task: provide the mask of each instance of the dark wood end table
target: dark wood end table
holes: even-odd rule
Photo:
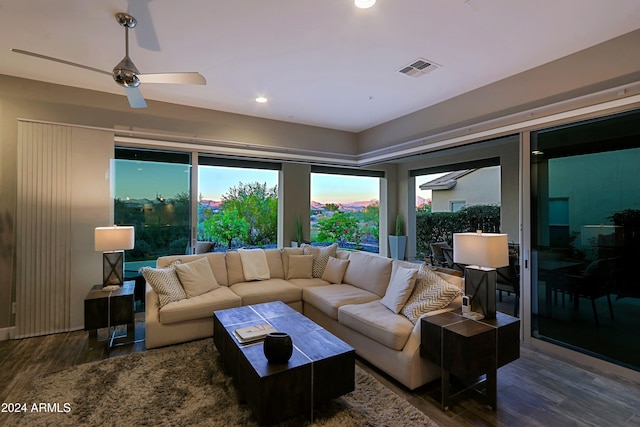
[[[271,424],[301,413],[312,420],[314,407],[328,400],[355,390],[355,349],[280,301],[222,310],[214,312],[214,343],[220,354],[223,365],[234,379],[240,396],[248,403],[260,424]],[[294,348],[292,356],[287,363],[276,364],[268,362],[264,354],[262,341],[244,344],[240,343],[233,333],[237,328],[269,322],[276,330],[288,333],[292,338]]]
[[[97,329],[105,328],[109,329],[108,343],[109,347],[116,345],[128,344],[135,341],[135,315],[134,311],[135,305],[134,297],[135,287],[135,281],[125,281],[122,286],[114,290],[104,290],[101,284],[93,286],[85,298],[84,303],[84,329],[89,331],[91,336],[97,333]],[[126,325],[127,329],[127,336],[119,337],[115,336],[115,327],[119,325]],[[110,328],[114,328],[113,333]]]
[[[450,374],[462,380],[476,379],[485,374],[485,396],[487,405],[495,411],[497,403],[497,368],[519,358],[519,334],[520,320],[502,313],[497,313],[495,318],[477,321],[465,318],[458,312],[448,312],[421,319],[421,355],[441,367],[441,408],[446,411],[449,407],[451,397]]]

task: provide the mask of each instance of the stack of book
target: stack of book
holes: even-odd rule
[[[234,333],[236,337],[240,343],[245,343],[259,340],[264,339],[269,333],[277,331],[268,323],[261,324],[240,328],[235,330]]]

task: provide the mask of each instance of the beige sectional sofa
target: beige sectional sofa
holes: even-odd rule
[[[440,369],[420,356],[420,323],[417,314],[407,308],[412,300],[419,303],[422,295],[417,295],[418,286],[400,299],[410,298],[399,314],[395,312],[402,303],[386,297],[390,282],[400,283],[398,278],[422,267],[418,279],[425,289],[424,272],[431,277],[434,273],[427,267],[363,252],[347,252],[333,248],[313,249],[305,248],[264,249],[269,274],[258,280],[246,280],[241,253],[236,252],[160,257],[156,267],[166,269],[177,263],[184,265],[206,257],[215,279],[215,289],[161,306],[159,295],[148,282],[146,290],[146,348],[153,348],[213,336],[212,313],[216,310],[279,300],[284,302],[348,343],[355,348],[356,353],[409,388],[413,389],[440,377]],[[456,294],[448,294],[445,307],[424,313],[419,312],[420,317],[460,308],[461,278],[436,271],[438,282],[449,288],[455,288]]]

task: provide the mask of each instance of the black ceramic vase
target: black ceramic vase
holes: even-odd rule
[[[272,363],[284,363],[288,361],[292,354],[293,350],[292,338],[286,332],[272,332],[267,335],[264,341],[264,345],[263,347],[264,353],[268,361]]]

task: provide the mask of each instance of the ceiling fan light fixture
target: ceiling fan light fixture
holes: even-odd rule
[[[265,97],[263,96],[259,96],[255,98],[255,101],[258,103],[267,103],[268,101],[269,100]]]
[[[376,2],[376,0],[355,0],[355,6],[359,8],[364,9],[372,7]]]

